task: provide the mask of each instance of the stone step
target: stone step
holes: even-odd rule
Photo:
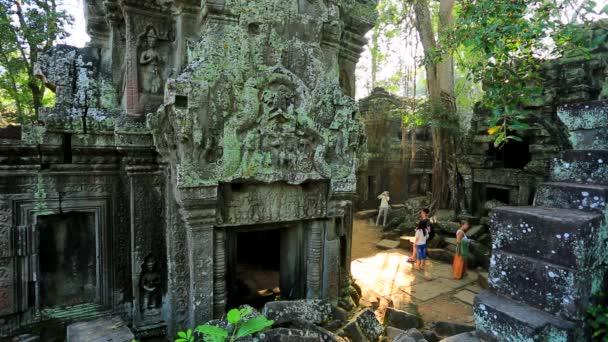
[[[537,190],[534,201],[534,206],[556,208],[575,209],[589,211],[600,211],[605,208],[608,196],[608,186],[601,185],[555,182],[541,183]]]
[[[591,296],[593,282],[601,279],[593,279],[596,272],[580,271],[501,251],[494,251],[489,272],[489,285],[493,292],[513,299],[569,320],[583,320],[588,304],[587,298]],[[599,268],[596,273],[603,273]]]
[[[557,114],[561,121],[565,124],[569,131],[569,139],[574,149],[582,148],[599,149],[608,149],[608,111],[608,102],[604,101],[596,101],[594,102],[588,102],[577,104],[569,104],[558,107]]]
[[[495,295],[488,292],[483,292],[475,297],[474,313],[478,336],[485,341],[576,341],[578,336],[577,325],[570,321],[558,318],[547,313],[504,297]]]
[[[558,182],[573,182],[578,183],[601,184],[608,185],[608,150],[567,150],[562,152],[560,156],[552,161],[551,168],[550,180]]]
[[[600,237],[605,233],[600,231],[603,216],[599,213],[568,209],[562,209],[535,207],[501,207],[493,210],[491,214],[491,229],[493,237],[492,251],[504,251],[533,258],[569,268],[587,269],[593,258],[590,257],[598,245],[602,243]]]

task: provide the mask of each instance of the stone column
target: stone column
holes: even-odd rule
[[[216,217],[217,185],[205,186],[178,187],[176,196],[180,205],[180,214],[185,222],[188,239],[188,250],[190,274],[190,290],[191,296],[190,313],[193,324],[200,324],[212,319],[214,314],[214,283],[214,266],[213,262],[214,238],[213,231]]]
[[[213,271],[214,285],[213,289],[214,293],[213,300],[214,318],[219,319],[225,314],[227,301],[226,274],[226,235],[224,229],[216,229],[214,232],[214,266]]]
[[[131,241],[131,265],[133,304],[133,315],[134,325],[154,324],[161,321],[161,313],[163,289],[166,270],[165,263],[166,258],[165,253],[164,230],[162,226],[164,219],[163,205],[164,201],[164,188],[157,166],[127,166],[126,170],[129,182],[129,194]],[[146,291],[143,286],[144,283],[155,283],[158,278],[157,289]]]

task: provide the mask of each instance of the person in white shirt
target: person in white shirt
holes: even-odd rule
[[[416,267],[419,268],[424,267],[425,263],[426,255],[426,244],[428,236],[428,231],[426,227],[420,226],[416,228],[415,236],[416,254]]]
[[[382,200],[381,201],[381,202],[378,215],[376,222],[376,226],[378,226],[380,221],[380,218],[383,217],[383,225],[385,228],[387,221],[387,219],[390,207],[389,202],[390,199],[388,191],[384,191],[383,193],[378,196],[378,199]]]

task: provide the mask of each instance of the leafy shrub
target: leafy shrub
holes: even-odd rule
[[[589,306],[587,310],[587,323],[593,341],[608,341],[608,295],[603,293],[592,300],[593,305]]]
[[[232,342],[242,337],[252,335],[265,329],[271,326],[274,322],[261,315],[243,322],[243,318],[250,314],[253,310],[250,306],[243,309],[233,309],[229,311],[226,317],[227,321],[232,325],[232,329],[228,330],[215,326],[206,324],[198,326],[194,329],[194,332],[202,335],[202,341],[206,342],[221,342],[228,341]],[[178,337],[174,342],[196,342],[200,341],[193,333],[192,329],[177,332]]]

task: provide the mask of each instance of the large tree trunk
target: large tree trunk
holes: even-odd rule
[[[451,207],[456,209],[456,195],[457,191],[456,184],[457,171],[456,166],[456,144],[457,124],[454,91],[454,84],[453,61],[449,55],[443,55],[441,63],[435,63],[428,58],[429,54],[437,49],[438,45],[435,36],[428,0],[416,0],[414,4],[414,11],[416,15],[416,26],[424,51],[426,59],[425,67],[426,71],[429,101],[434,123],[432,130],[433,153],[432,196],[433,200],[430,209],[446,208]],[[453,22],[453,9],[455,0],[441,0],[439,14],[439,38],[442,34],[441,30],[447,29]]]

